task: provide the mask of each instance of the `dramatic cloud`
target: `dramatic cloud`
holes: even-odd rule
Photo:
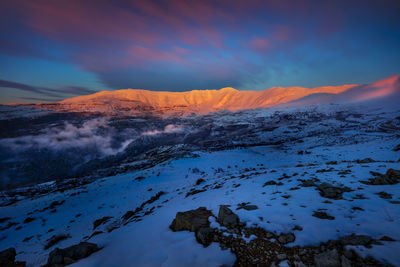
[[[8,88],[22,90],[28,92],[34,93],[38,95],[42,96],[42,98],[38,97],[22,97],[22,99],[33,100],[48,100],[48,98],[56,98],[53,100],[60,100],[69,95],[75,95],[90,94],[95,93],[95,91],[84,87],[72,86],[67,86],[57,89],[48,88],[40,87],[33,86],[21,83],[4,80],[0,80],[0,88]]]
[[[134,88],[179,91],[193,89],[207,89],[231,86],[240,89],[265,89],[272,86],[302,86],[309,87],[350,83],[366,83],[396,73],[399,67],[400,55],[397,48],[400,43],[398,32],[399,26],[398,14],[400,6],[399,1],[387,1],[383,4],[372,1],[262,1],[258,0],[250,1],[223,0],[219,1],[183,1],[179,0],[143,1],[87,1],[74,0],[62,1],[40,0],[36,1],[16,0],[3,4],[0,18],[2,35],[0,39],[0,54],[14,57],[47,59],[53,62],[67,62],[83,72],[89,72],[109,89]],[[89,93],[89,90],[68,90],[66,83],[56,87],[75,94]],[[32,67],[12,62],[17,70]],[[47,88],[46,82],[41,79],[42,85]]]

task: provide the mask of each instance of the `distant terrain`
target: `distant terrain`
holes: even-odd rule
[[[368,266],[398,266],[400,262],[400,135],[400,76],[394,76],[371,84],[307,89],[274,88],[261,92],[244,92],[228,89],[168,94],[138,90],[121,90],[113,92],[102,92],[49,104],[9,105],[0,107],[0,248],[15,248],[0,256],[0,260],[26,262],[27,266],[64,266],[72,263],[76,266]]]

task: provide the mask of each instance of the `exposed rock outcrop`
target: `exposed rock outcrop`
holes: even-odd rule
[[[85,242],[80,243],[63,249],[57,248],[52,251],[49,255],[47,265],[45,266],[52,267],[56,267],[65,266],[73,263],[79,260],[87,257],[93,253],[99,250],[99,248],[96,244]]]
[[[3,267],[22,267],[26,266],[26,263],[24,262],[15,261],[16,251],[14,248],[8,248],[8,249],[1,251],[0,252],[0,266]]]

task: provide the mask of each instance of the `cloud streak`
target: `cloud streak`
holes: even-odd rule
[[[53,101],[62,99],[66,97],[66,95],[74,95],[91,94],[97,92],[88,88],[77,86],[67,86],[57,89],[41,87],[33,86],[21,83],[10,81],[0,79],[0,88],[5,88],[16,89],[21,90],[27,92],[34,93],[43,97],[20,97],[24,99],[37,101],[38,100],[44,101],[42,100],[50,100],[47,98],[54,98]]]

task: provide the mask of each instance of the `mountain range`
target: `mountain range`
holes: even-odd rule
[[[180,92],[153,91],[138,89],[125,89],[113,91],[103,91],[88,95],[79,96],[52,103],[34,104],[37,108],[62,112],[82,112],[97,113],[109,115],[176,115],[205,114],[221,110],[228,110],[232,111],[280,106],[301,106],[313,104],[332,103],[361,102],[376,100],[380,100],[386,103],[387,100],[394,101],[400,97],[400,75],[395,75],[370,84],[364,85],[353,84],[337,86],[327,86],[311,88],[297,87],[275,87],[262,91],[240,91],[230,87],[223,88],[219,90],[196,90]]]

